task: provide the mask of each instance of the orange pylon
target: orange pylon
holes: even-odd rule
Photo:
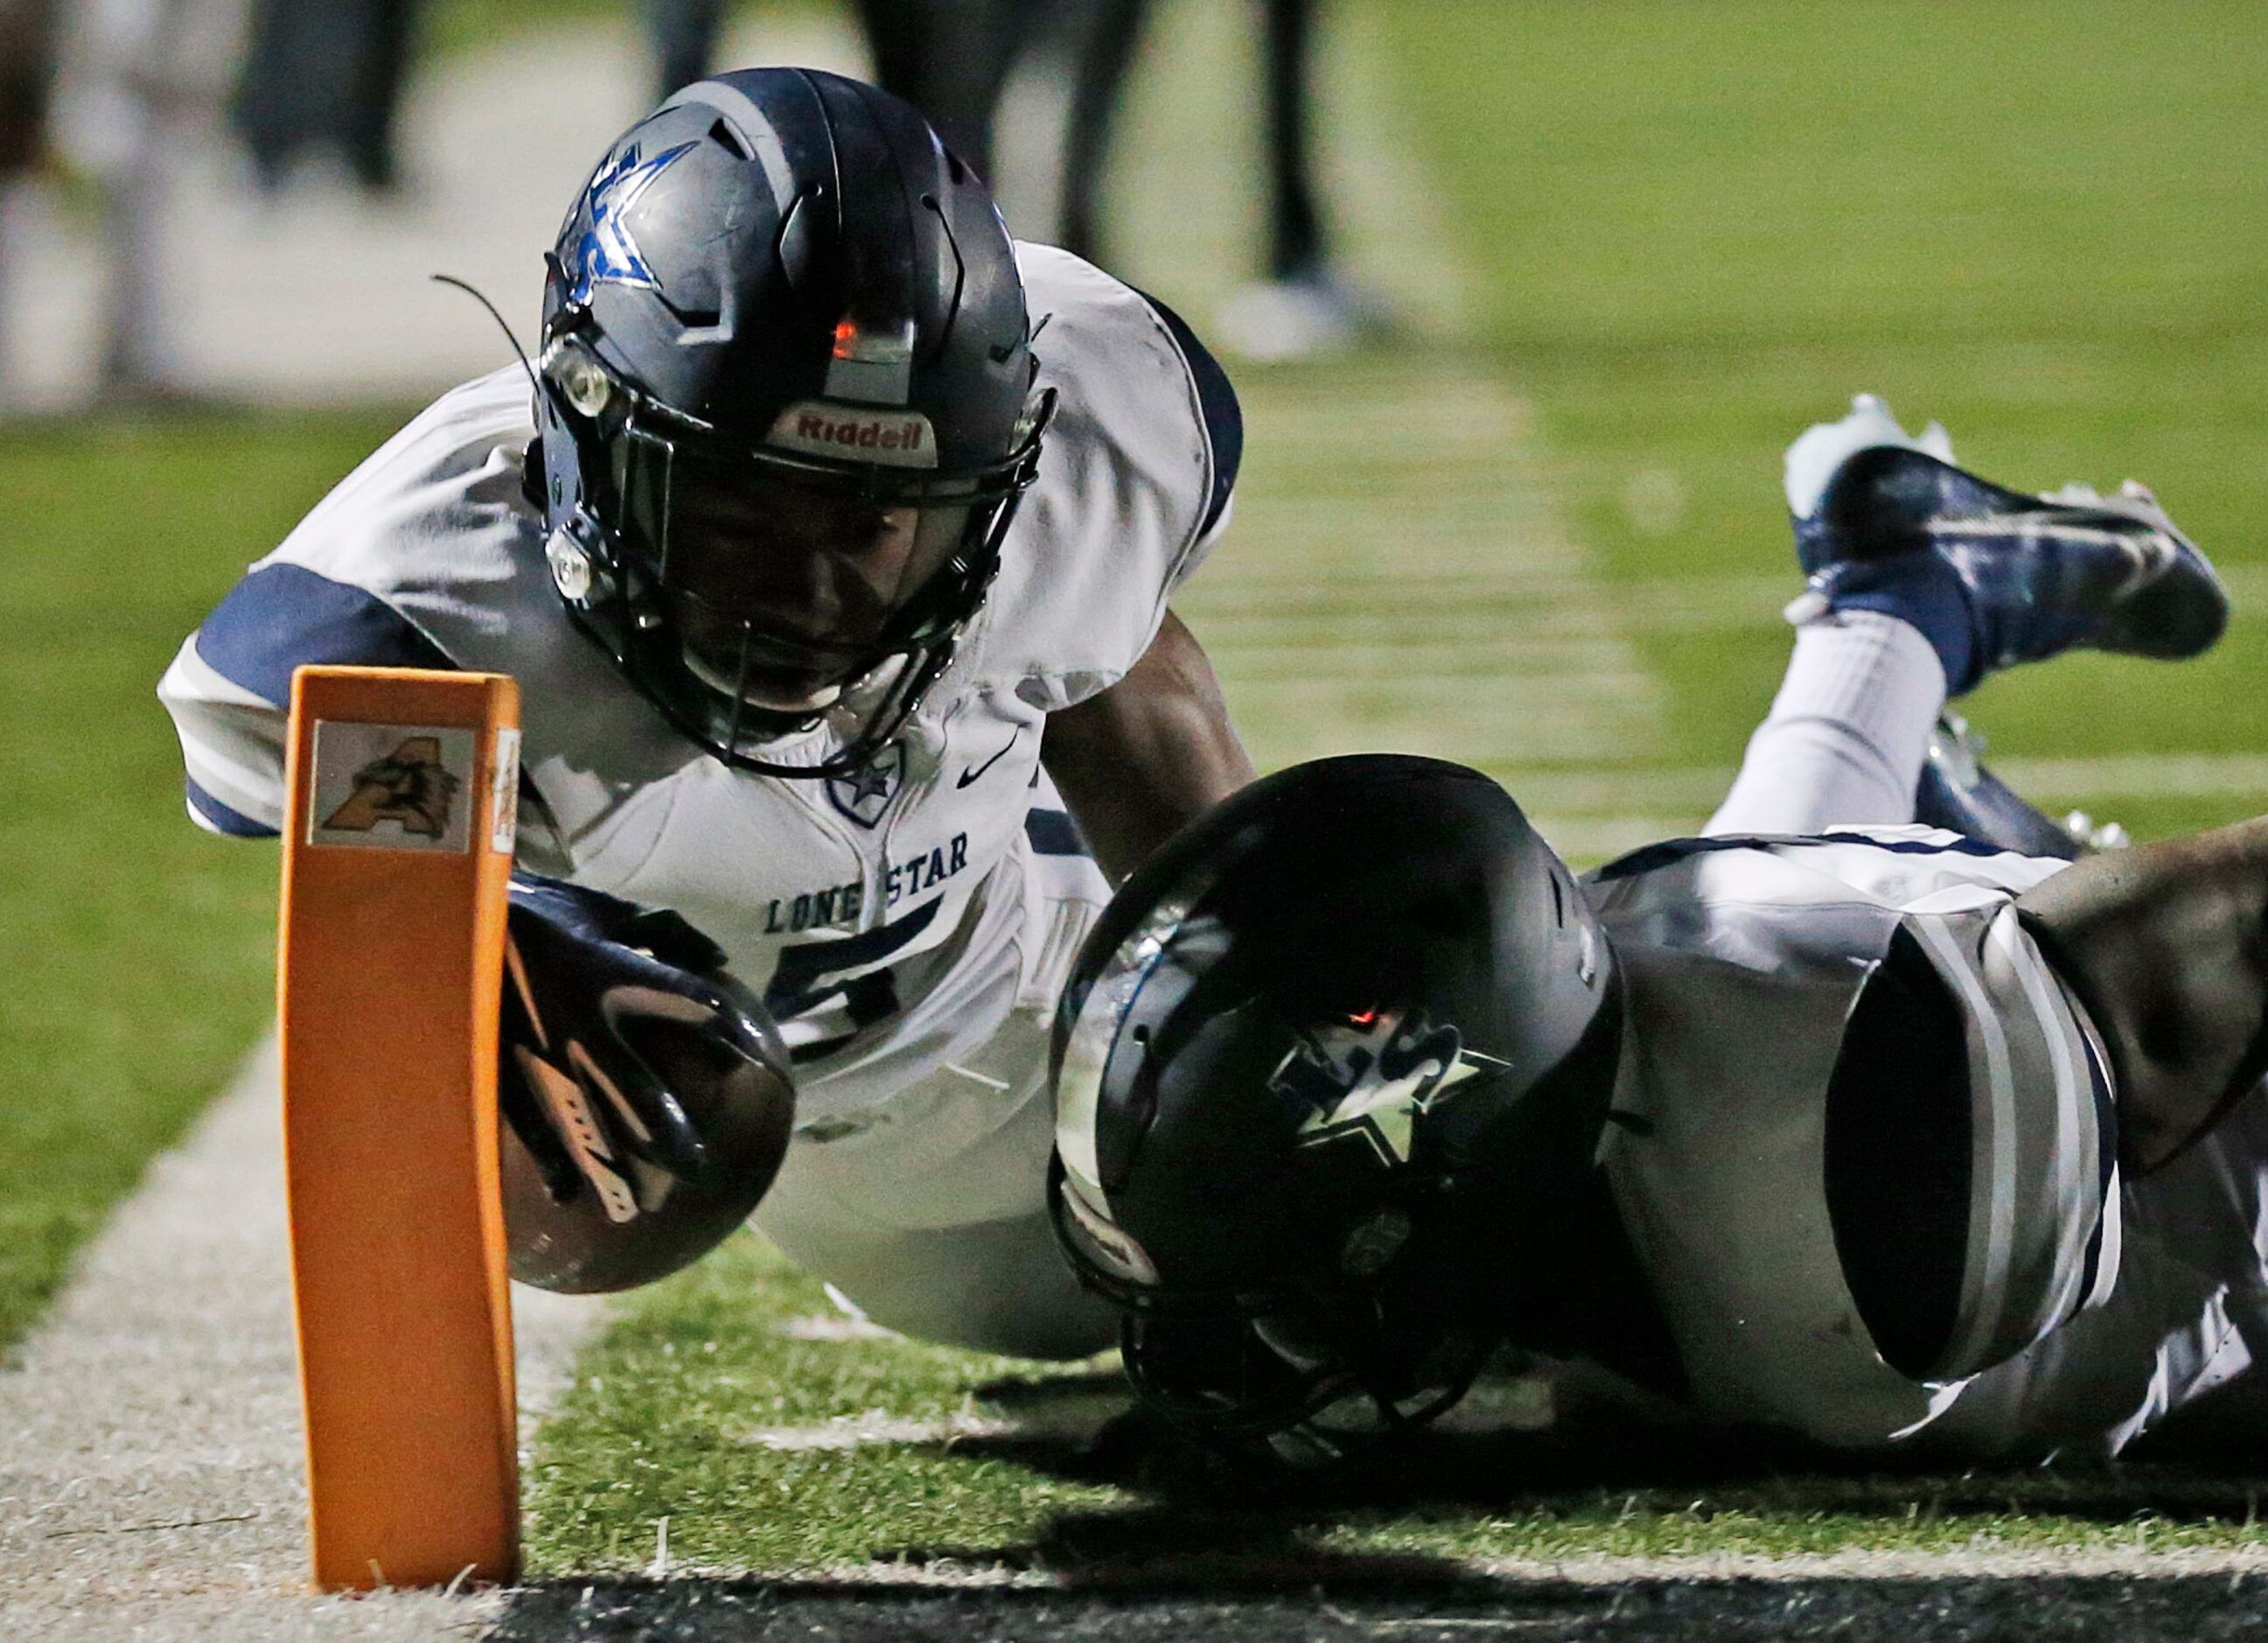
[[[497,1021],[518,777],[518,688],[504,675],[358,667],[301,667],[293,681],[277,981],[292,1270],[307,1443],[313,1579],[323,1589],[514,1580],[519,1560],[515,1385],[496,1118]]]

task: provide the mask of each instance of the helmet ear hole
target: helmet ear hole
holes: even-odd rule
[[[1378,1210],[1356,1223],[1341,1245],[1339,1269],[1347,1277],[1359,1280],[1374,1279],[1390,1265],[1408,1242],[1414,1228],[1408,1214],[1396,1207]]]
[[[755,158],[754,149],[736,126],[725,116],[719,114],[711,124],[709,134],[713,140],[743,164]]]

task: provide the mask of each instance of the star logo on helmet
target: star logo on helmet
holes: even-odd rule
[[[597,284],[614,283],[655,290],[659,285],[622,219],[659,175],[696,146],[688,141],[643,162],[637,144],[630,144],[601,169],[590,184],[584,206],[588,224],[571,253],[571,284],[564,300],[572,305],[587,304]]]
[[[1474,1076],[1510,1064],[1464,1048],[1454,1027],[1431,1028],[1423,1014],[1378,1008],[1321,1028],[1307,1029],[1270,1074],[1270,1089],[1307,1103],[1311,1109],[1300,1124],[1294,1145],[1307,1148],[1353,1138],[1367,1144],[1381,1164],[1392,1168],[1410,1161],[1418,1121]]]

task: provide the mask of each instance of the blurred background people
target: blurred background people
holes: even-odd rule
[[[957,151],[1003,192],[1012,226],[1020,236],[1057,243],[1106,267],[1114,262],[1106,195],[1112,130],[1154,9],[1150,0],[858,0],[877,81],[922,107]],[[1387,329],[1382,306],[1348,283],[1336,264],[1315,158],[1316,40],[1321,19],[1315,0],[1248,0],[1260,38],[1258,97],[1263,141],[1263,278],[1237,293],[1219,316],[1223,344],[1260,360],[1300,357],[1357,347]],[[1008,127],[1018,152],[999,151]]]
[[[654,102],[664,100],[675,91],[725,65],[717,60],[718,40],[724,20],[724,0],[638,0],[637,11],[656,66]]]
[[[951,150],[990,183],[994,174],[994,120],[1006,77],[1050,6],[1050,0],[857,0],[856,9],[873,58],[874,81],[921,108]],[[1067,0],[1066,9],[1075,9],[1078,0]]]
[[[953,151],[989,181],[992,179],[993,122],[1003,86],[1019,55],[1052,12],[1085,11],[1089,0],[856,0],[855,9],[873,61],[868,78],[920,107]],[[717,50],[724,20],[723,0],[639,0],[637,10],[654,60],[660,98],[720,67]]]
[[[1286,359],[1344,350],[1382,334],[1388,328],[1384,310],[1374,299],[1350,285],[1335,266],[1324,207],[1315,177],[1315,142],[1311,111],[1314,94],[1316,0],[1262,0],[1262,68],[1267,227],[1265,280],[1237,293],[1219,316],[1221,343],[1250,358]]]
[[[870,76],[921,105],[1001,197],[1012,230],[1167,288],[1247,357],[1292,357],[1363,340],[1376,313],[1344,281],[1315,160],[1335,129],[1317,111],[1316,43],[1331,19],[1313,0],[865,0],[794,13],[719,0],[647,0],[526,24],[424,0],[1,0],[0,327],[0,372],[20,402],[345,394],[352,384],[405,392],[475,365],[492,339],[469,308],[460,326],[412,295],[437,269],[504,287],[546,217],[523,184],[589,122],[613,121],[732,60],[800,61]],[[1165,216],[1109,195],[1116,177],[1160,164],[1159,154],[1114,156],[1114,136],[1131,120],[1197,172]],[[29,181],[48,151],[67,187]],[[1195,76],[1220,85],[1192,102],[1183,86]],[[397,327],[372,304],[418,315]]]
[[[91,0],[74,17],[74,38],[67,42],[78,82],[73,119],[59,122],[58,137],[73,166],[95,183],[99,200],[101,282],[96,393],[105,400],[138,402],[174,398],[184,393],[171,303],[181,251],[168,210],[234,61],[241,14],[234,0]]]
[[[419,14],[419,0],[253,0],[243,69],[231,107],[231,121],[264,188],[284,187],[298,164],[328,151],[337,155],[359,186],[374,192],[390,192],[400,180],[394,128]]]
[[[1042,112],[1035,142],[1045,151],[1027,170],[1036,185],[1025,204],[1027,225],[1020,231],[1058,245],[1101,265],[1112,260],[1105,188],[1114,129],[1130,74],[1136,63],[1153,7],[1149,0],[1067,0],[1046,8],[1017,65],[1017,85],[1043,86],[1046,93],[1030,99]]]
[[[60,8],[55,0],[0,0],[0,400],[8,394],[11,379],[10,298],[18,261],[16,242],[23,232],[18,221],[27,208],[26,195],[46,166],[48,114],[54,78]]]
[[[995,187],[1005,170],[1025,185],[1011,225],[1020,236],[1060,245],[1092,261],[1103,261],[1104,179],[1112,124],[1140,43],[1150,0],[856,0],[855,10],[867,47],[873,81],[921,107],[955,153]],[[654,63],[658,99],[724,65],[717,55],[725,18],[722,0],[639,0],[639,16]],[[1015,82],[1042,81],[1039,118],[1020,127],[1018,135],[1046,151],[1037,155],[1003,156],[998,152],[1003,108]]]

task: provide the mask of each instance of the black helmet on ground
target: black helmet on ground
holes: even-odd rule
[[[941,674],[993,575],[1016,497],[1034,479],[1049,400],[1035,394],[1024,294],[1005,228],[983,187],[907,104],[873,87],[811,70],[734,71],[687,87],[615,143],[591,177],[549,256],[538,400],[549,569],[571,615],[681,731],[727,763],[775,775],[829,777],[856,769],[893,737]],[[787,745],[830,721],[840,747]]]
[[[1218,1440],[1260,1439],[1304,1430],[1331,1440],[1421,1424],[1455,1403],[1504,1337],[1524,1233],[1591,1171],[1620,1042],[1619,986],[1610,952],[1571,875],[1500,787],[1476,770],[1418,756],[1359,755],[1301,765],[1253,784],[1184,830],[1125,884],[1086,944],[1059,1006],[1055,1040],[1057,1144],[1050,1197],[1060,1241],[1082,1278],[1123,1309],[1126,1368],[1144,1402],[1181,1426]]]

